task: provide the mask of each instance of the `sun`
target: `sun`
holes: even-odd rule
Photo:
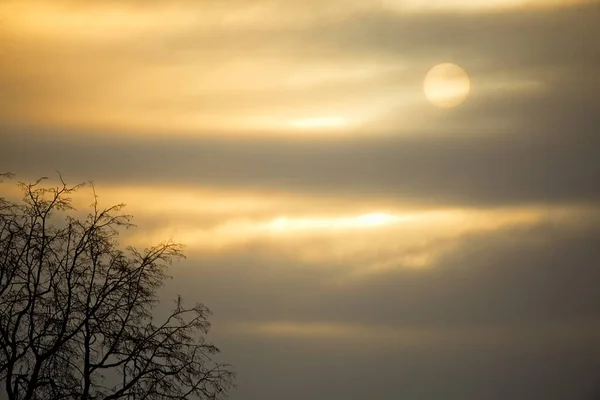
[[[452,108],[457,106],[464,102],[470,93],[471,85],[468,74],[460,66],[450,63],[443,63],[435,66],[428,72],[424,80],[423,88],[426,98],[434,105],[441,108]]]

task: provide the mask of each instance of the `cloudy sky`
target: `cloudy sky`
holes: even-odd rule
[[[600,2],[589,0],[105,0],[0,0],[0,171],[13,171],[21,181],[61,172],[69,183],[94,180],[103,205],[125,202],[139,227],[122,237],[126,243],[142,246],[170,238],[185,244],[188,259],[175,265],[164,298],[180,293],[187,299],[203,301],[214,311],[212,339],[223,351],[223,358],[235,365],[239,376],[232,400],[369,399],[461,400],[600,399],[600,183]],[[427,73],[436,65],[455,64],[436,77]]]

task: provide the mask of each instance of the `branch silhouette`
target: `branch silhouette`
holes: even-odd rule
[[[232,386],[234,372],[229,365],[214,361],[219,349],[205,340],[210,327],[208,308],[200,303],[189,307],[177,296],[171,313],[163,322],[155,322],[152,311],[158,301],[157,292],[167,277],[166,270],[173,261],[183,257],[181,245],[168,241],[141,251],[131,247],[122,249],[118,240],[119,231],[132,227],[131,216],[123,213],[123,204],[101,209],[94,190],[90,213],[83,219],[69,215],[73,210],[71,195],[90,184],[67,186],[61,175],[58,187],[44,187],[46,177],[29,184],[18,183],[24,197],[19,203],[0,197],[0,379],[10,400],[51,399],[221,399]],[[4,173],[0,179],[12,177]]]

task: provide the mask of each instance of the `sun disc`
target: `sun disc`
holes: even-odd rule
[[[460,66],[450,63],[443,63],[435,66],[428,72],[424,80],[423,89],[426,97],[433,105],[443,108],[452,108],[457,106],[464,102],[470,92],[471,86],[469,76]]]

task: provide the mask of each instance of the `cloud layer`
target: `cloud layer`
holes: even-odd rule
[[[141,246],[170,237],[187,244],[188,259],[173,266],[159,314],[175,294],[204,302],[215,312],[213,338],[240,373],[235,399],[516,399],[596,399],[600,393],[600,297],[597,283],[600,278],[600,185],[599,134],[600,2],[583,0],[405,1],[311,0],[297,3],[274,0],[176,1],[5,1],[0,4],[0,172],[11,171],[25,181],[60,171],[70,183],[94,180],[103,205],[126,202],[139,227],[122,235],[123,242]],[[434,108],[422,93],[423,78],[432,66],[445,62],[457,63],[468,72],[473,90],[461,107],[445,110]],[[74,200],[81,213],[89,202],[88,192]],[[2,196],[15,196],[12,186],[0,184]]]

